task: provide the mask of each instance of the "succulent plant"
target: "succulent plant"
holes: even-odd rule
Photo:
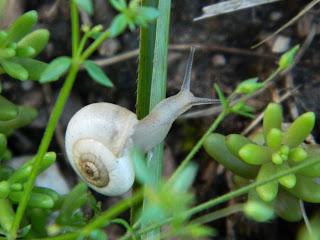
[[[305,161],[311,161],[319,157],[320,149],[317,145],[308,145],[303,142],[311,133],[315,124],[315,114],[312,112],[305,113],[300,116],[286,129],[283,123],[282,109],[280,104],[270,103],[264,112],[263,125],[262,131],[254,139],[250,139],[238,134],[233,134],[226,136],[215,133],[210,135],[205,141],[204,146],[209,155],[217,161],[235,174],[234,180],[237,186],[246,184],[253,180],[264,180],[277,173],[297,165]],[[299,204],[300,199],[307,202],[316,203],[320,203],[320,184],[316,183],[316,178],[320,176],[320,163],[310,167],[304,168],[295,173],[289,174],[278,179],[258,187],[254,191],[249,193],[248,201],[258,201],[269,206],[272,206],[277,215],[289,221],[295,221],[300,220],[301,216]]]

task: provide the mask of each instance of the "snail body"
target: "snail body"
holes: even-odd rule
[[[194,48],[192,48],[187,65],[187,69],[181,89],[179,93],[163,100],[153,109],[151,113],[142,120],[138,120],[134,113],[120,106],[109,103],[94,103],[86,106],[79,110],[71,119],[68,125],[66,133],[66,150],[68,159],[72,167],[83,180],[87,182],[89,186],[98,192],[110,196],[115,196],[120,195],[128,191],[131,187],[134,181],[134,171],[133,162],[130,158],[129,150],[133,146],[137,146],[145,153],[164,140],[171,127],[173,122],[183,113],[195,105],[210,104],[218,102],[212,99],[195,97],[190,91],[191,72],[194,53]]]

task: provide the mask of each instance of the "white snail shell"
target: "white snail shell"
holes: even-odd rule
[[[134,168],[130,156],[127,152],[132,145],[131,137],[133,133],[134,127],[138,122],[135,114],[125,108],[109,103],[95,103],[84,107],[73,116],[68,125],[66,133],[66,148],[67,156],[73,168],[83,180],[87,182],[90,187],[103,194],[111,196],[116,196],[124,193],[129,190],[133,183],[134,179]]]
[[[146,152],[161,142],[166,136],[170,129],[172,124],[178,116],[195,105],[208,104],[216,103],[217,101],[212,99],[195,97],[190,91],[190,86],[192,62],[194,53],[194,48],[192,48],[187,65],[187,69],[181,89],[179,93],[160,102],[149,115],[139,121],[134,113],[120,106],[108,103],[96,103],[86,106],[80,110],[73,116],[68,125],[66,135],[66,150],[68,159],[74,169],[83,180],[87,182],[90,187],[104,195],[113,196],[121,195],[130,189],[134,180],[134,173],[133,162],[130,158],[129,150],[134,145]]]

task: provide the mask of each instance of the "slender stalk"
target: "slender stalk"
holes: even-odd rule
[[[97,48],[110,36],[110,32],[107,30],[101,34],[89,47],[85,50],[80,58],[80,62],[82,62],[86,59],[90,57],[93,52],[96,51]]]
[[[215,131],[218,126],[224,119],[229,113],[229,111],[227,110],[223,110],[218,116],[206,132],[198,141],[196,144],[182,162],[168,181],[167,184],[172,184],[179,175],[185,168],[195,155],[198,151],[199,151],[208,135],[209,135],[214,131]]]
[[[72,56],[74,57],[76,56],[79,42],[79,18],[78,14],[77,7],[75,0],[71,0],[70,3],[71,19],[72,37]]]
[[[213,212],[200,217],[193,220],[192,222],[198,224],[203,224],[217,220],[223,218],[227,217],[235,213],[237,213],[243,211],[243,208],[244,204],[235,204],[219,210]]]
[[[16,238],[16,233],[18,229],[28,203],[33,186],[37,176],[38,171],[41,165],[41,162],[49,146],[55,130],[57,124],[66,102],[68,98],[74,82],[76,78],[77,73],[79,69],[79,65],[77,63],[73,63],[65,81],[51,115],[46,129],[38,150],[29,179],[25,187],[23,196],[19,202],[18,208],[15,217],[10,233],[13,238]]]

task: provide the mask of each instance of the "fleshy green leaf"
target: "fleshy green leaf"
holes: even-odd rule
[[[23,81],[27,80],[29,75],[27,70],[19,64],[9,61],[2,59],[0,63],[6,73],[10,76],[16,79]]]
[[[274,211],[272,207],[260,201],[255,200],[251,200],[246,203],[243,210],[246,216],[258,222],[265,222],[272,219],[274,216]]]
[[[18,44],[18,48],[21,47],[31,47],[36,51],[30,56],[33,57],[34,57],[38,55],[44,48],[47,44],[49,39],[49,31],[45,29],[38,29],[27,35],[21,40],[20,40]]]
[[[104,86],[109,87],[113,87],[113,83],[111,81],[104,72],[97,64],[92,61],[88,60],[86,60],[83,65],[84,65],[84,67],[92,79],[98,83]]]
[[[180,192],[187,192],[187,191],[192,184],[196,176],[197,171],[198,167],[194,164],[189,164],[179,175],[176,179],[172,186],[175,191]]]
[[[269,148],[255,144],[248,143],[239,150],[239,155],[243,161],[244,161],[249,164],[258,165],[260,165],[267,162],[271,160],[271,156],[272,154]]]
[[[277,180],[273,180],[275,181],[270,182],[256,188],[256,190],[260,198],[264,201],[269,202],[273,200],[277,196],[278,190],[278,184]],[[259,172],[256,180],[258,181],[262,181],[268,178],[276,173],[276,169],[274,164],[273,166],[273,163],[267,163],[262,165]]]
[[[28,71],[30,80],[39,81],[40,78],[45,69],[47,68],[48,64],[45,63],[34,59],[28,58],[23,58],[15,57],[11,59],[11,61],[19,64],[25,68]]]
[[[1,108],[0,115],[0,121],[6,121],[11,120],[17,117],[18,113],[18,107],[14,104],[8,100],[4,97],[0,95],[0,110]]]
[[[40,78],[40,82],[43,83],[45,83],[55,81],[59,79],[69,68],[71,64],[71,59],[68,57],[63,56],[55,59],[49,64],[42,74]]]
[[[270,103],[267,107],[264,113],[263,122],[263,130],[264,138],[266,139],[268,134],[271,129],[275,128],[281,130],[282,118],[282,109],[280,105],[275,103]]]
[[[314,127],[315,123],[315,114],[312,112],[307,112],[298,117],[291,125],[287,131],[284,135],[283,143],[288,145],[290,147],[295,147],[302,143],[311,133]]]
[[[38,15],[36,11],[33,10],[26,13],[21,16],[9,27],[8,32],[7,42],[16,42],[23,38],[26,34],[30,32],[32,28],[36,23],[38,19]]]
[[[83,10],[90,15],[92,15],[94,10],[92,0],[76,0],[76,2],[78,6],[79,7]]]

